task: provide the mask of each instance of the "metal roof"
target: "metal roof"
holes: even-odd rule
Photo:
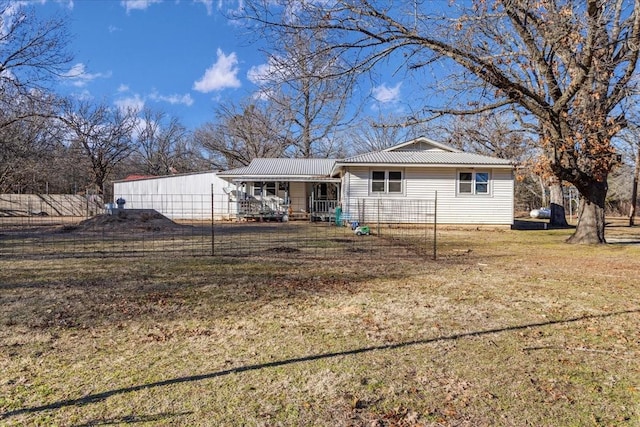
[[[512,167],[511,161],[503,159],[470,153],[458,152],[436,151],[382,151],[363,154],[337,161],[337,166],[346,165],[360,165],[379,164],[405,166],[409,166],[413,165],[418,166],[426,165],[431,166],[483,166],[506,167]]]
[[[405,166],[463,167],[486,166],[504,168],[512,168],[513,164],[508,160],[476,154],[457,151],[426,150],[424,151],[383,151],[366,153],[340,160],[332,159],[292,158],[256,158],[247,166],[217,173],[221,178],[259,181],[263,180],[268,181],[286,180],[291,181],[329,181],[338,171],[341,166],[365,165]]]
[[[219,177],[227,177],[231,178],[238,177],[261,177],[273,179],[277,177],[284,178],[301,178],[305,177],[328,178],[337,160],[332,159],[294,158],[256,158],[247,166],[218,173]]]

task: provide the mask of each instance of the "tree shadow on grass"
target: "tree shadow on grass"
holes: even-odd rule
[[[194,412],[181,412],[179,413],[162,413],[150,415],[131,415],[114,418],[93,420],[86,423],[76,425],[73,427],[86,427],[97,426],[116,425],[140,423],[145,423],[159,421],[166,421],[170,418],[192,414]]]
[[[586,315],[577,317],[498,328],[409,341],[398,343],[360,348],[349,350],[311,355],[271,362],[242,366],[221,371],[169,379],[161,381],[116,389],[89,395],[76,399],[63,400],[44,405],[18,409],[0,414],[0,420],[19,415],[58,409],[70,406],[81,406],[102,401],[113,396],[177,384],[206,380],[244,372],[271,368],[344,356],[349,356],[376,351],[393,350],[418,345],[423,345],[437,342],[458,340],[465,338],[482,336],[492,334],[553,325],[574,323],[585,320],[611,317],[635,313],[640,313],[640,309],[635,309],[595,315]]]

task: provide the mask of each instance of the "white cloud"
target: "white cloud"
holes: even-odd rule
[[[263,87],[273,83],[286,80],[295,77],[292,70],[295,70],[296,66],[293,58],[278,56],[270,56],[267,63],[251,67],[247,73],[247,79],[259,87]]]
[[[217,49],[217,61],[211,67],[207,69],[202,77],[193,84],[193,89],[199,92],[206,93],[227,88],[236,88],[241,86],[241,82],[238,80],[237,75],[239,70],[237,66],[238,62],[237,56],[234,52],[226,56],[221,49]]]
[[[222,11],[227,17],[240,16],[245,9],[244,0],[217,0],[217,10]],[[194,0],[207,4],[212,4],[214,0]],[[237,22],[237,21],[231,18],[228,22],[229,24],[233,24]],[[209,10],[209,7],[206,8]]]
[[[258,86],[262,86],[272,81],[274,72],[274,67],[271,61],[269,63],[263,64],[256,66],[252,66],[247,73],[248,80]]]
[[[94,99],[93,95],[86,89],[84,89],[80,92],[77,92],[72,95],[77,99],[81,101],[90,101]]]
[[[121,0],[121,6],[125,7],[127,14],[132,10],[145,10],[153,4],[162,2],[160,0]]]
[[[109,25],[108,28],[109,33],[113,33],[116,32],[121,31],[123,30],[119,27],[113,25]]]
[[[213,0],[194,0],[195,3],[201,3],[205,6],[207,11],[207,15],[212,15],[213,11]]]
[[[383,84],[372,89],[372,93],[375,100],[379,102],[384,104],[391,103],[397,103],[400,99],[400,88],[402,83],[399,83],[392,87],[387,87],[387,85],[383,83]]]
[[[190,106],[194,103],[194,101],[190,94],[178,95],[180,94],[166,95],[162,95],[156,92],[151,93],[148,98],[157,102],[166,102],[172,104],[172,105],[179,104]]]
[[[276,69],[272,59],[268,63],[255,66],[252,66],[247,73],[247,79],[258,87],[258,90],[251,96],[257,100],[265,100],[269,98],[272,93],[270,85],[275,80],[274,75]]]
[[[120,85],[117,90],[117,92],[121,93],[126,92],[128,92],[130,88],[129,87],[128,85],[124,84],[120,84]]]
[[[131,110],[141,111],[144,107],[145,103],[144,99],[141,98],[139,94],[135,94],[134,96],[122,98],[115,101],[114,103],[119,109],[124,110],[133,109]]]
[[[78,63],[72,66],[72,67],[67,73],[63,74],[63,77],[69,79],[72,85],[78,87],[83,87],[94,80],[100,78],[107,78],[111,77],[111,72],[103,73],[87,73],[85,67],[84,63]]]
[[[68,9],[72,10],[74,7],[74,0],[56,0],[57,3],[64,4],[66,3]]]

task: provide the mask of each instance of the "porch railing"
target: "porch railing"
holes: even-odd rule
[[[284,200],[279,198],[264,197],[262,198],[252,198],[237,201],[238,205],[238,213],[239,217],[255,217],[282,216],[287,212],[288,206],[284,204]]]
[[[327,221],[332,222],[335,218],[335,208],[340,205],[338,200],[318,200],[310,199],[310,216],[312,221]]]
[[[311,205],[311,213],[331,213],[335,212],[335,209],[339,204],[338,200],[312,200]]]

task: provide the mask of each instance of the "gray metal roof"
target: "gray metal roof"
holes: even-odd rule
[[[512,163],[508,160],[476,154],[460,152],[434,151],[381,151],[362,154],[345,159],[337,161],[337,166],[344,165],[369,164],[401,165],[408,166],[414,165],[445,166],[494,166],[511,167]]]
[[[336,160],[332,159],[292,158],[257,158],[252,160],[248,166],[217,173],[222,177],[266,177],[264,178],[287,177],[329,177]]]

